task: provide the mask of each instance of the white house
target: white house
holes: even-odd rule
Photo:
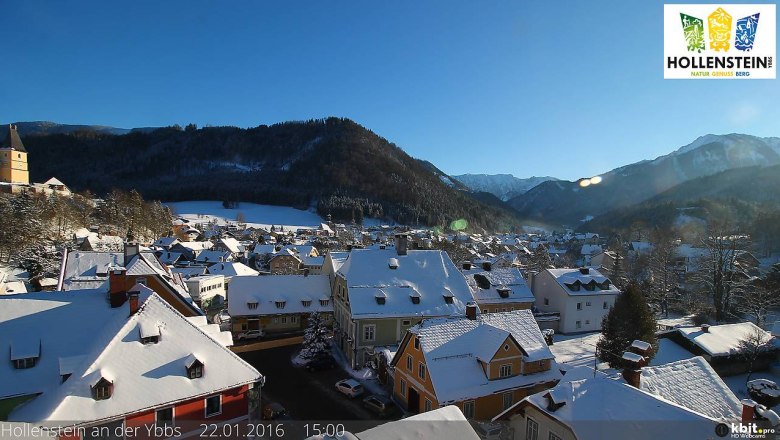
[[[225,279],[224,275],[206,275],[204,276],[197,276],[188,278],[184,280],[188,288],[190,295],[197,304],[202,305],[205,303],[212,303],[219,304],[224,303],[226,298]]]
[[[547,269],[532,277],[531,288],[536,299],[535,305],[541,312],[560,312],[559,332],[570,333],[596,331],[600,329],[602,319],[608,313],[620,291],[613,285],[609,279],[593,268],[575,268],[573,269]]]

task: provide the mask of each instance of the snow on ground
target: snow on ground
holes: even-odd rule
[[[282,226],[286,229],[309,228],[319,226],[323,221],[316,213],[289,207],[248,203],[240,203],[236,209],[227,209],[222,206],[222,202],[216,201],[187,201],[185,202],[170,202],[165,204],[173,209],[177,216],[189,220],[191,224],[206,223],[213,220],[218,224],[223,225],[229,222],[235,222],[238,214],[243,214],[248,227],[264,228],[268,229],[272,226]]]
[[[670,313],[668,318],[661,318],[660,315],[657,318],[657,324],[670,327],[690,327],[695,326],[693,319],[694,315],[686,315],[684,316],[680,314]]]
[[[594,364],[595,351],[597,342],[600,337],[600,332],[572,335],[554,335],[554,344],[549,347],[560,367],[567,370],[576,367],[583,366],[593,368]]]
[[[741,375],[722,377],[723,380],[726,384],[739,399],[743,399],[750,398],[747,391],[746,379],[748,375],[746,374],[741,374]],[[780,376],[769,370],[764,371],[753,373],[750,378],[751,380],[760,379],[768,379],[780,385]]]

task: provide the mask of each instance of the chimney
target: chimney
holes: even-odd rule
[[[492,263],[489,261],[484,261],[483,260],[482,265],[483,270],[487,271],[491,271],[492,267]]]
[[[709,333],[709,327],[711,327],[707,324],[703,324],[702,326],[701,324],[701,331],[704,333]]]
[[[652,345],[644,341],[638,340],[634,340],[631,345],[629,349],[630,352],[635,353],[643,357],[643,358],[647,359],[651,351]]]
[[[408,234],[399,233],[395,235],[395,244],[397,255],[402,256],[407,255],[408,243]]]
[[[109,275],[109,300],[112,308],[116,308],[122,306],[127,299],[126,278],[126,269],[123,267],[110,268]]]
[[[124,244],[124,258],[123,265],[126,267],[134,256],[138,255],[140,251],[139,244],[136,242],[128,242]]]
[[[472,267],[472,263],[469,261],[463,261],[462,264],[462,268],[465,270],[470,270]]]
[[[580,273],[584,275],[588,275],[589,273],[589,268],[585,267],[583,267],[579,269]]]
[[[129,317],[137,313],[139,306],[139,291],[128,292],[129,313]]]
[[[742,423],[752,423],[755,419],[755,408],[757,404],[756,402],[750,399],[741,399],[742,407],[742,412],[741,419]]]
[[[628,365],[622,370],[622,375],[628,384],[638,389],[640,388],[641,376],[641,370],[642,366],[646,359],[636,353],[626,352],[622,355],[622,359]]]
[[[475,302],[470,302],[466,304],[466,317],[470,320],[476,320],[478,308]]]

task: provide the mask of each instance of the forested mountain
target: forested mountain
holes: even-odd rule
[[[16,122],[18,131],[21,136],[50,134],[71,133],[79,131],[91,131],[112,134],[125,134],[134,131],[150,131],[157,128],[140,128],[128,129],[97,125],[77,125],[63,124],[47,121],[34,121],[32,122]],[[7,134],[7,130],[0,130],[0,142],[4,139]],[[3,124],[4,127],[9,124]]]
[[[521,195],[543,182],[559,180],[550,176],[542,177],[518,178],[510,174],[497,174],[493,175],[485,174],[464,174],[462,175],[456,175],[452,177],[474,191],[481,192],[487,192],[492,194],[505,202],[513,198]]]
[[[167,127],[152,131],[138,130],[119,135],[90,130],[44,135],[25,136],[23,140],[29,153],[31,180],[42,181],[55,175],[75,190],[90,190],[102,195],[113,188],[136,189],[145,197],[169,201],[186,200],[229,200],[293,206],[303,208],[315,206],[321,215],[331,214],[335,220],[346,221],[372,217],[388,219],[411,225],[445,226],[457,219],[466,219],[471,226],[491,230],[508,229],[517,223],[512,211],[497,205],[489,206],[477,200],[432,165],[411,157],[392,143],[348,119],[330,118],[303,122],[291,122],[245,129],[233,127]]]
[[[583,188],[578,182],[560,181],[545,182],[508,202],[524,217],[554,223],[578,224],[582,219],[606,213],[619,208],[627,208],[647,200],[676,186],[701,177],[709,176],[728,170],[756,166],[771,166],[780,164],[780,138],[762,138],[739,134],[724,135],[706,135],[670,154],[618,168],[603,174],[601,183]],[[686,186],[679,190],[684,193]]]
[[[691,180],[676,186],[639,204],[614,210],[598,216],[582,225],[579,229],[606,233],[630,229],[633,224],[639,223],[663,229],[684,226],[686,222],[696,221],[725,220],[735,228],[749,233],[755,237],[760,237],[769,233],[780,238],[780,164],[775,166],[738,168]]]

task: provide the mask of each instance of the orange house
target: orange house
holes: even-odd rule
[[[553,357],[530,310],[495,313],[477,316],[475,306],[471,303],[467,308],[467,317],[429,319],[410,329],[406,334],[391,364],[394,368],[394,399],[409,411],[415,413],[425,412],[448,405],[457,405],[468,419],[489,420],[525,397],[555,385],[562,378]]]

